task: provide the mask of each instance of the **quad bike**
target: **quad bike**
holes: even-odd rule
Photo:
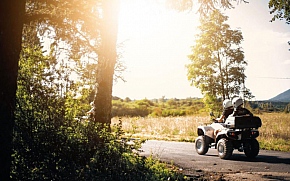
[[[216,122],[209,125],[203,126],[198,126],[198,136],[195,141],[195,146],[197,154],[203,155],[207,153],[209,148],[215,148],[218,152],[218,156],[222,159],[229,159],[232,155],[234,148],[241,152],[244,152],[246,156],[250,158],[254,158],[258,155],[259,151],[259,144],[256,139],[259,135],[258,127],[261,127],[262,123],[260,118],[255,116],[229,116],[224,123],[218,123]]]

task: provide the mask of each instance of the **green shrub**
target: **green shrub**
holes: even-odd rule
[[[183,177],[173,170],[167,167],[167,165],[151,158],[146,158],[141,156],[133,150],[138,150],[143,141],[136,141],[135,146],[125,144],[126,140],[121,141],[123,131],[120,123],[114,127],[115,132],[109,133],[106,128],[101,127],[100,125],[89,122],[87,123],[75,124],[71,127],[67,126],[62,126],[57,128],[52,125],[46,126],[43,124],[38,124],[37,130],[31,138],[23,128],[18,126],[15,132],[13,161],[11,179],[14,180],[104,180],[122,180],[126,181],[135,180],[166,180],[169,178],[176,180]]]
[[[155,100],[151,101],[147,99],[131,101],[126,101],[119,98],[112,101],[112,116],[115,117],[127,116],[128,117],[144,117],[148,116],[155,117],[162,117],[179,116],[192,115],[197,114],[204,111],[204,103],[199,99],[195,98],[179,99],[170,99],[168,100],[164,99],[158,102],[154,101]]]

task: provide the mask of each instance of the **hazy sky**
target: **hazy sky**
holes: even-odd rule
[[[122,0],[119,24],[119,42],[123,42],[122,55],[122,60],[128,68],[123,74],[126,82],[120,80],[114,84],[113,91],[113,95],[123,98],[128,97],[132,99],[141,99],[146,98],[151,99],[164,97],[173,98],[202,97],[201,93],[197,88],[190,86],[190,82],[187,79],[187,70],[184,65],[191,63],[187,56],[191,53],[190,48],[194,43],[195,36],[198,32],[197,27],[199,23],[197,13],[193,12],[178,13],[174,11],[165,9],[149,0]],[[238,4],[234,10],[226,10],[225,14],[229,16],[228,24],[234,29],[239,28],[242,32],[244,40],[241,46],[244,48],[245,59],[249,62],[245,72],[247,76],[246,85],[252,92],[256,100],[264,100],[272,98],[278,94],[290,89],[290,51],[290,47],[287,43],[290,39],[290,26],[283,21],[279,21],[271,23],[269,21],[272,17],[267,6],[267,1],[252,1],[248,4]]]

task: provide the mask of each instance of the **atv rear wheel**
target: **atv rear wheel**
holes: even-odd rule
[[[195,141],[195,147],[196,151],[199,155],[203,155],[207,153],[209,148],[209,143],[206,142],[205,136],[198,136],[198,137]]]
[[[244,151],[245,155],[249,158],[254,158],[258,155],[259,151],[259,143],[256,139],[253,139],[249,140],[246,142],[245,143]]]
[[[223,138],[219,140],[217,144],[218,156],[222,159],[229,159],[232,155],[233,150],[233,146],[232,142],[224,138]]]

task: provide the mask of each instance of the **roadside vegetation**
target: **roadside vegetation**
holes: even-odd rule
[[[113,124],[121,120],[123,127],[126,136],[145,139],[151,139],[168,140],[193,142],[197,136],[197,126],[204,124],[210,124],[211,122],[209,114],[201,99],[193,98],[188,98],[183,100],[179,99],[161,99],[151,100],[143,99],[145,100],[132,101],[127,98],[127,102],[121,99],[117,99],[118,105],[121,103],[127,107],[136,107],[135,111],[135,115],[131,115],[132,109],[126,115],[125,111],[118,115],[116,109],[114,117],[112,120],[112,124]],[[290,139],[289,108],[289,103],[254,102],[247,102],[246,107],[252,111],[255,115],[260,117],[262,121],[262,126],[259,130],[261,135],[258,138],[261,149],[283,151],[290,152]],[[148,105],[143,107],[142,113],[146,112],[146,116],[142,115],[136,116],[136,114],[140,109],[140,103]],[[117,108],[115,99],[113,102],[113,109]],[[125,110],[118,106],[118,110]],[[157,116],[156,111],[157,109],[160,116]]]
[[[258,137],[259,143],[260,141],[260,146],[262,149],[273,150],[290,152],[290,126],[289,119],[290,115],[286,113],[269,113],[265,114],[259,115],[262,121],[262,126],[260,129],[260,136]]]
[[[83,82],[74,83],[65,81],[69,78],[70,70],[60,62],[56,62],[53,55],[43,56],[41,47],[33,46],[28,42],[23,44],[25,48],[23,49],[19,66],[20,67],[18,79],[17,100],[15,115],[15,127],[13,133],[11,172],[9,176],[11,180],[124,180],[128,181],[141,180],[166,180],[169,178],[172,180],[182,180],[183,176],[175,170],[174,166],[163,163],[150,157],[147,158],[139,156],[137,152],[142,142],[134,144],[134,146],[125,144],[126,140],[121,139],[124,133],[122,126],[119,122],[112,127],[113,132],[109,132],[107,127],[95,121],[92,116],[82,117],[91,109],[90,103],[93,99],[91,95],[92,90],[89,88],[83,88]],[[34,29],[26,27],[27,36],[32,41],[37,41],[36,33]],[[50,67],[60,67],[60,69],[54,69]]]
[[[160,117],[156,118],[152,117],[121,117],[123,128],[126,136],[135,137],[133,138],[150,139],[180,141],[194,142],[194,141],[197,136],[197,126],[204,124],[211,124],[210,116],[202,116],[197,115],[193,116],[167,117]],[[258,140],[260,144],[260,149],[272,150],[290,152],[290,133],[289,114],[283,113],[265,113],[261,114],[255,114],[260,117],[262,121],[262,127],[259,129],[260,133]],[[112,119],[112,123],[114,123],[121,118],[119,118],[116,117]]]

